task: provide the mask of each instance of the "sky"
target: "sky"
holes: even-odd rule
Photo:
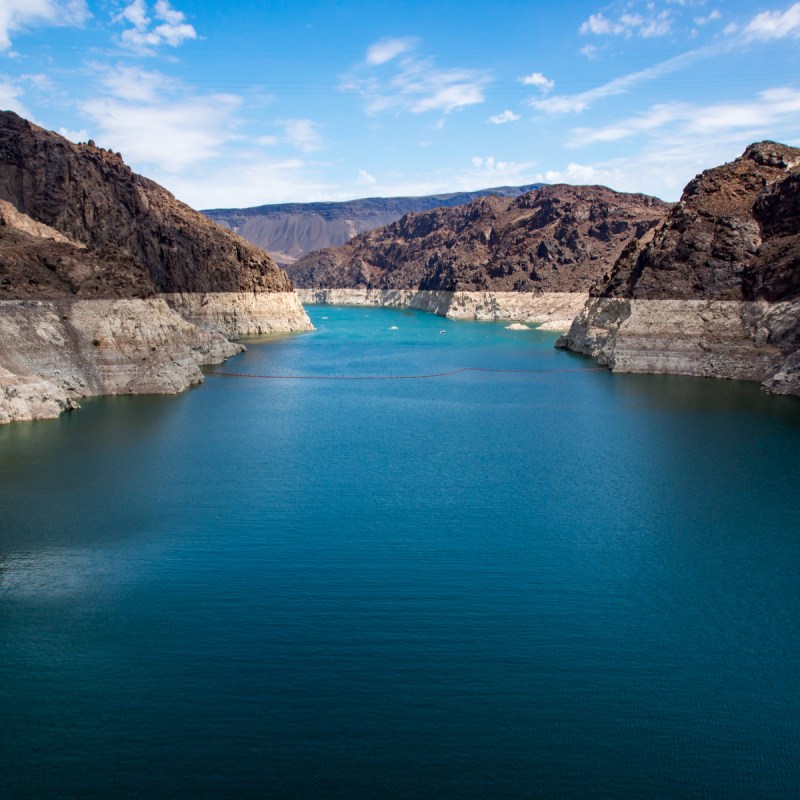
[[[121,152],[127,163],[196,208],[244,207],[269,203],[343,200],[360,197],[418,195],[540,182],[594,184],[676,200],[694,174],[738,157],[750,142],[771,139],[800,147],[800,2],[719,0],[624,0],[620,2],[475,2],[471,0],[388,3],[228,0],[0,0],[0,105],[74,141],[88,141]]]

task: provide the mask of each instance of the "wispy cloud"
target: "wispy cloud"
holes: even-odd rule
[[[580,93],[556,95],[543,98],[532,98],[526,101],[529,105],[548,114],[580,113],[598,101],[611,96],[623,94],[642,83],[653,80],[681,69],[693,62],[712,54],[713,48],[705,48],[686,52],[648,68],[621,76],[597,87]]]
[[[620,120],[613,124],[597,128],[575,128],[568,144],[572,147],[580,147],[602,142],[619,141],[667,129],[688,139],[694,136],[705,136],[744,131],[755,137],[775,135],[779,132],[797,135],[800,131],[797,121],[800,110],[800,90],[789,88],[774,88],[760,92],[752,101],[726,102],[703,106],[687,103],[656,104],[642,114]]]
[[[491,155],[484,157],[476,156],[471,159],[472,168],[461,175],[460,179],[461,185],[468,185],[479,186],[481,181],[487,181],[496,185],[500,183],[518,184],[527,183],[526,173],[533,167],[533,162],[519,162],[500,160]]]
[[[671,32],[672,26],[672,20],[670,11],[666,9],[658,12],[650,5],[647,15],[627,12],[621,14],[615,18],[606,17],[603,13],[592,14],[587,20],[582,23],[579,30],[581,34],[590,34],[598,36],[614,35],[629,38],[635,36],[646,38],[664,36]]]
[[[784,11],[766,11],[758,14],[744,27],[743,35],[746,40],[757,40],[766,41],[785,38],[800,38],[800,3],[795,3]]]
[[[146,0],[134,0],[114,18],[114,22],[131,25],[121,33],[120,40],[123,45],[143,53],[151,53],[161,45],[177,47],[186,41],[198,38],[194,27],[186,21],[186,17],[184,13],[172,7],[169,0],[157,0],[152,9],[153,18],[149,15]]]
[[[284,138],[290,145],[296,149],[307,153],[317,151],[323,149],[323,141],[317,127],[316,123],[308,119],[288,119],[283,120],[278,123],[284,130]]]
[[[0,5],[0,52],[7,50],[11,45],[11,33],[42,26],[79,26],[91,16],[85,0],[1,0]]]
[[[562,169],[556,169],[534,175],[533,181],[576,183],[574,184],[597,183],[609,186],[619,191],[652,193],[667,200],[677,200],[689,180],[702,171],[732,160],[741,154],[747,145],[759,138],[758,130],[738,128],[727,130],[718,129],[710,136],[687,135],[685,130],[667,129],[649,138],[636,150],[632,144],[623,156],[610,159],[583,163],[572,162]],[[800,143],[795,135],[795,143]]]
[[[394,59],[398,56],[412,49],[416,42],[414,38],[386,38],[375,43],[368,48],[366,58],[366,63],[374,66],[386,63]]]
[[[156,71],[125,66],[109,67],[95,64],[96,92],[77,107],[91,123],[92,136],[100,143],[120,151],[140,169],[152,166],[163,172],[176,173],[221,153],[225,144],[235,138],[238,125],[235,115],[242,99],[230,94],[198,94],[179,82]]]
[[[0,78],[0,108],[11,110],[27,118],[31,119],[31,114],[22,102],[23,90],[22,86],[16,81]]]
[[[340,82],[340,90],[357,92],[364,98],[368,115],[389,111],[418,114],[428,112],[449,113],[464,107],[484,102],[486,88],[492,79],[487,72],[461,68],[443,68],[438,66],[433,58],[426,58],[415,54],[415,40],[381,40],[369,48],[364,62],[354,67]],[[392,63],[393,72],[390,76],[376,74],[373,67]]]
[[[715,9],[705,16],[697,16],[692,19],[696,25],[703,26],[722,19],[722,15],[720,11]]]
[[[522,118],[510,110],[504,110],[502,113],[495,115],[489,117],[485,122],[497,125],[501,125],[520,120]]]

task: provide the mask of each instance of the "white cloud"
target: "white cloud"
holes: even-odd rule
[[[506,110],[501,113],[490,117],[485,122],[497,125],[505,124],[511,122],[517,121],[522,118],[510,110]]]
[[[535,72],[528,75],[524,76],[518,78],[518,81],[524,85],[529,86],[534,86],[539,88],[546,93],[552,90],[555,86],[555,82],[552,80],[547,78],[540,72]]]
[[[621,120],[611,125],[598,128],[575,128],[568,146],[577,147],[603,142],[621,141],[642,134],[649,134],[669,128],[673,135],[679,134],[688,139],[695,136],[715,136],[720,133],[733,134],[739,131],[747,131],[751,138],[777,135],[779,131],[795,137],[800,130],[797,120],[800,113],[800,90],[789,88],[773,88],[760,93],[752,100],[701,105],[685,103],[657,104],[643,114]]]
[[[562,169],[543,172],[533,176],[532,181],[575,183],[579,184],[592,183],[606,185],[618,191],[647,193],[668,200],[677,200],[688,181],[702,171],[732,160],[742,154],[747,145],[764,136],[758,130],[738,129],[727,131],[717,130],[713,136],[700,136],[681,130],[665,131],[648,139],[639,150],[629,146],[622,157],[587,163],[572,163]]]
[[[122,152],[125,158],[139,170],[146,171],[153,169],[174,174],[222,153],[225,145],[237,137],[238,121],[235,115],[241,104],[240,98],[227,94],[197,95],[178,82],[157,71],[122,65],[114,67],[93,64],[97,88],[78,107],[90,123],[91,135],[99,144]]]
[[[85,129],[77,130],[73,130],[61,127],[58,132],[62,136],[75,143],[86,142],[90,137],[89,132]]]
[[[370,65],[380,65],[390,61],[413,48],[416,40],[412,38],[387,38],[379,41],[370,46],[367,51],[366,59],[366,63]]]
[[[308,119],[289,119],[278,122],[278,124],[283,127],[285,140],[295,148],[303,152],[313,152],[323,149],[323,143],[322,138],[317,128],[316,123]]]
[[[153,24],[153,19],[149,16],[145,0],[134,0],[115,17],[115,23],[130,23],[133,27],[126,28],[122,33],[120,39],[123,44],[135,50],[146,53],[163,44],[178,48],[184,41],[198,38],[193,26],[186,22],[185,14],[172,7],[168,0],[157,0],[152,12],[158,24]]]
[[[503,183],[511,185],[516,184],[521,184],[530,182],[524,175],[533,166],[532,162],[519,162],[498,160],[493,156],[480,157],[476,156],[471,159],[472,168],[458,176],[457,183],[460,188],[467,186],[486,188],[486,181],[496,185]]]
[[[181,88],[179,84],[158,71],[150,71],[139,68],[121,65],[113,68],[104,65],[94,64],[94,68],[99,74],[102,87],[107,93],[122,100],[134,102],[156,103],[163,92]]]
[[[795,3],[784,12],[776,11],[768,11],[758,14],[748,23],[743,32],[745,39],[766,41],[774,39],[787,38],[800,38],[800,3]]]
[[[177,173],[191,166],[220,154],[224,144],[235,137],[233,113],[240,105],[240,99],[230,95],[212,95],[146,103],[128,102],[111,97],[96,98],[83,103],[79,108],[93,123],[94,137],[98,142],[122,152],[126,159],[139,165],[153,165],[166,172]]]
[[[386,63],[387,60],[359,65],[341,79],[339,90],[357,92],[364,98],[368,115],[388,111],[418,114],[428,112],[449,113],[467,106],[482,103],[485,99],[484,89],[491,81],[490,75],[482,71],[458,68],[439,68],[431,58],[422,58],[408,53],[395,64],[394,74],[380,78],[369,70],[377,63]],[[386,50],[381,55],[385,55],[390,51]]]
[[[181,200],[198,209],[254,206],[269,203],[322,201],[344,199],[340,188],[318,178],[315,166],[297,158],[275,159],[264,158],[262,153],[242,151],[196,170],[178,175],[154,173],[151,177],[163,184]],[[360,196],[355,189],[348,197]]]
[[[359,168],[358,173],[357,184],[361,186],[373,186],[377,183],[377,179],[367,171]]]
[[[621,174],[615,170],[605,170],[596,168],[592,166],[575,163],[571,163],[563,170],[549,170],[543,173],[538,177],[539,181],[553,184],[558,183],[564,183],[578,185],[606,184],[618,181]]]
[[[597,36],[614,35],[622,35],[628,38],[635,36],[648,38],[667,35],[671,31],[672,23],[670,12],[665,10],[656,13],[651,3],[648,7],[650,15],[646,16],[636,13],[624,13],[615,19],[608,18],[602,13],[593,14],[581,24],[579,30],[581,34],[592,34]]]
[[[696,25],[703,26],[712,22],[722,20],[722,15],[718,9],[713,9],[708,15],[704,17],[700,16],[694,18],[694,22]]]
[[[23,93],[22,87],[17,83],[7,79],[0,78],[0,108],[10,110],[28,119],[32,119],[32,116],[21,100]]]
[[[7,50],[11,44],[10,34],[33,27],[46,26],[79,26],[91,16],[85,0],[1,0],[0,5],[0,51]]]
[[[664,75],[678,70],[698,59],[709,55],[714,51],[710,48],[687,52],[645,69],[619,77],[592,89],[571,95],[558,95],[542,98],[532,98],[526,101],[531,106],[548,114],[578,113],[584,111],[597,101],[610,96],[624,94],[638,84],[659,78]]]

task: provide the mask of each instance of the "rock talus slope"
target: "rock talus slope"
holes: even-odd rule
[[[132,172],[119,155],[88,144],[76,145],[7,111],[0,113],[0,422],[53,416],[73,405],[76,398],[97,394],[177,392],[202,379],[200,364],[219,362],[242,349],[227,338],[274,331],[307,330],[311,327],[287,276],[268,255],[184,205],[157,184]]]
[[[358,302],[433,306],[436,313],[480,319],[519,319],[549,323],[565,329],[582,305],[595,278],[607,272],[628,242],[642,236],[660,221],[670,207],[656,198],[619,193],[600,186],[577,187],[553,184],[515,198],[487,197],[457,208],[441,208],[422,213],[408,214],[393,224],[357,236],[342,247],[313,253],[286,268],[305,300],[324,301],[332,297]]]
[[[703,173],[688,184],[679,203],[649,235],[625,248],[608,279],[594,285],[589,301],[558,345],[591,355],[618,371],[675,373],[761,381],[772,392],[800,395],[800,149],[765,141],[749,147],[740,159]]]

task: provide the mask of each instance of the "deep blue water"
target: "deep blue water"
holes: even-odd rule
[[[464,373],[441,379],[397,381],[276,381],[213,377],[181,397],[99,398],[61,420],[0,427],[0,796],[11,798],[509,797],[784,798],[797,796],[800,775],[800,400],[766,396],[750,384],[672,377],[613,375],[605,371],[526,374]],[[452,322],[414,311],[311,307],[317,332],[254,344],[219,370],[261,374],[398,374],[440,372],[466,366],[548,370],[592,368],[590,360],[554,350],[552,333],[506,331],[501,324]]]

